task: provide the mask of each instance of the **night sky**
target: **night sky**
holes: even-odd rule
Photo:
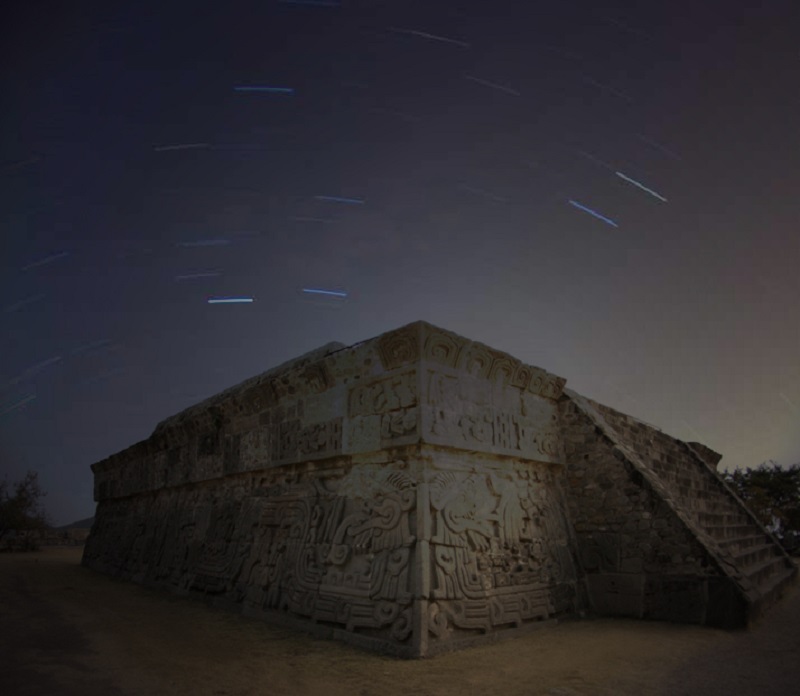
[[[567,378],[567,387],[723,454],[724,468],[800,462],[800,16],[796,1],[629,3],[438,0],[310,2],[25,2],[7,9],[0,35],[3,95],[0,161],[2,296],[0,306],[0,474],[14,481],[30,469],[39,471],[51,520],[58,525],[93,514],[91,464],[148,437],[158,421],[249,377],[333,340],[348,345],[421,318]],[[219,298],[252,298],[253,302],[208,302]]]

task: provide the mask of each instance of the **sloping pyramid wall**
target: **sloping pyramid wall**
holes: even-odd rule
[[[681,442],[642,422],[566,390],[560,405],[564,433],[570,508],[591,608],[595,613],[706,624],[723,627],[744,627],[780,596],[784,587],[796,577],[797,568],[781,547],[711,468],[721,459],[705,446]]]
[[[713,453],[669,438],[629,417],[564,390],[565,380],[493,349],[421,321],[346,348],[333,343],[249,380],[161,422],[149,438],[94,465],[96,520],[85,548],[83,564],[115,576],[213,600],[216,604],[401,657],[421,657],[518,633],[589,612],[740,626],[791,578],[794,568],[700,459]]]

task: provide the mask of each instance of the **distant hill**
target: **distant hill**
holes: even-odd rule
[[[94,516],[55,528],[56,530],[61,531],[72,529],[90,529],[94,522]]]

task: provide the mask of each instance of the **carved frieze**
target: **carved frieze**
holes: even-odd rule
[[[326,422],[310,424],[299,429],[297,441],[297,456],[301,460],[308,455],[334,455],[341,451],[342,418],[336,418]]]
[[[417,327],[406,327],[399,330],[385,334],[378,339],[377,349],[383,368],[388,371],[419,360],[419,340]]]
[[[564,606],[558,607],[554,601],[553,593],[543,588],[493,597],[490,601],[465,599],[457,600],[442,600],[431,604],[428,610],[429,633],[440,640],[447,640],[455,630],[479,631],[485,633],[510,626],[520,627],[527,622],[544,620],[564,610]]]
[[[240,448],[240,454],[242,466],[244,470],[251,470],[268,466],[270,459],[271,452],[270,445],[270,435],[272,430],[269,426],[259,425],[247,432],[243,433]]]
[[[255,583],[265,585],[264,594],[252,594],[252,601],[271,608],[283,608],[318,621],[340,623],[348,632],[363,628],[386,628],[395,640],[406,640],[410,634],[410,604],[412,596],[409,583],[410,548],[414,541],[410,531],[409,515],[414,508],[415,492],[409,478],[396,471],[394,476],[371,477],[365,486],[356,480],[332,481],[325,487],[309,483],[273,493],[266,499],[256,533],[257,543],[251,554],[249,574],[264,565],[256,574]]]
[[[452,334],[430,330],[425,339],[423,354],[424,360],[459,370],[465,374],[482,379],[501,386],[511,386],[550,399],[557,399],[561,394],[566,381],[539,368],[527,365],[509,355],[492,349],[480,343],[472,342]]]
[[[527,390],[534,394],[555,400],[560,396],[566,383],[566,379],[547,373],[546,371],[535,368],[531,375],[530,381],[527,386]]]
[[[513,377],[516,371],[517,362],[506,356],[501,355],[494,358],[489,371],[488,378],[492,383],[499,384],[504,386],[510,384]]]
[[[538,369],[524,364],[520,362],[520,363],[516,365],[513,373],[509,382],[511,386],[521,389],[525,389],[531,380],[534,370]]]
[[[522,586],[539,587],[546,586],[570,576],[572,571],[561,549],[566,543],[566,521],[558,512],[557,493],[534,481],[496,473],[484,474],[445,470],[436,475],[430,485],[430,501],[432,509],[432,543],[434,562],[433,597],[444,599],[486,599],[494,595],[521,591]]]
[[[400,438],[414,436],[418,434],[417,424],[418,418],[417,407],[413,407],[387,413],[381,415],[381,438],[382,442],[388,441]]]
[[[424,349],[424,356],[426,360],[436,362],[456,369],[460,351],[466,342],[458,337],[452,335],[434,332],[430,332],[426,337]]]
[[[457,367],[466,374],[483,379],[488,378],[494,361],[500,357],[499,354],[478,343],[471,343],[466,349],[461,351],[459,358],[459,363]]]
[[[482,473],[459,470],[448,470],[437,473],[430,482],[430,503],[432,510],[432,599],[427,608],[428,632],[437,640],[448,640],[457,631],[484,632],[544,619],[573,610],[575,593],[571,583],[575,574],[568,545],[566,521],[558,511],[559,495],[549,482],[549,476],[530,476],[529,472],[513,471]]]
[[[301,380],[305,382],[305,386],[308,392],[313,393],[320,393],[328,389],[333,386],[334,380],[324,361],[314,364],[310,365],[303,369],[300,375]]]
[[[424,434],[432,437],[434,441],[442,441],[455,446],[486,451],[505,451],[543,460],[558,460],[560,456],[560,436],[553,406],[550,401],[527,404],[524,399],[499,396],[499,402],[495,402],[491,393],[481,382],[469,382],[456,376],[428,369],[427,376],[427,403]]]
[[[350,392],[348,412],[351,417],[382,414],[401,409],[407,409],[417,404],[417,374],[415,370],[404,372],[354,387]]]
[[[156,581],[207,594],[223,594],[254,609],[282,609],[296,616],[336,624],[350,632],[368,629],[388,642],[405,644],[413,633],[410,562],[415,539],[411,531],[416,502],[416,484],[398,465],[392,469],[354,470],[344,476],[295,475],[291,484],[280,471],[247,479],[227,479],[217,488],[175,489],[157,498],[145,497],[106,502],[101,509],[102,521],[87,548],[88,563],[100,569],[113,569],[119,575]]]
[[[270,460],[272,464],[316,458],[323,456],[332,456],[341,453],[342,443],[342,418],[338,417],[325,422],[304,425],[302,421],[298,419],[283,422],[278,425],[272,427],[269,440],[270,452]]]

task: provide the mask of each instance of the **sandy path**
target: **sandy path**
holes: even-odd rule
[[[608,695],[723,694],[727,696],[764,693],[774,696],[799,693],[800,676],[800,594],[796,590],[753,631],[733,633],[687,626],[620,620],[602,620],[561,624],[514,640],[420,661],[401,661],[364,653],[345,645],[315,639],[209,607],[204,604],[109,578],[79,566],[81,548],[0,555],[0,693],[12,696],[19,694],[115,695],[120,694],[232,695],[257,694],[281,695],[380,696],[411,694],[422,696]]]

